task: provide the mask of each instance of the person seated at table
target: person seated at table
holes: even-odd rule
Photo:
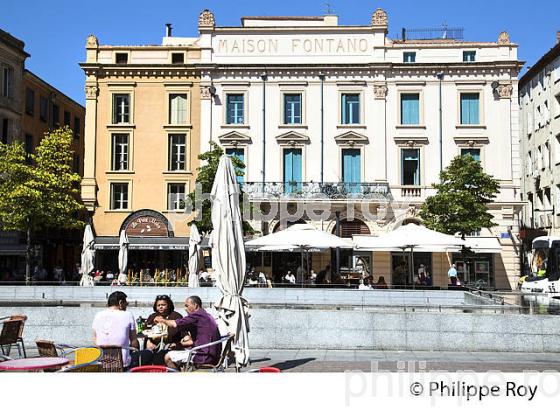
[[[132,313],[126,311],[128,305],[127,296],[124,292],[116,291],[109,295],[107,304],[108,308],[96,314],[92,324],[93,336],[95,346],[117,346],[139,348],[139,344],[136,331],[136,324]],[[129,367],[131,362],[131,357],[128,349],[122,349],[123,364],[125,368]]]
[[[220,336],[217,324],[214,318],[202,308],[202,302],[199,296],[190,296],[185,301],[185,305],[188,315],[182,318],[175,320],[164,319],[160,316],[154,319],[154,323],[165,323],[170,329],[175,328],[181,331],[189,331],[192,336],[192,346],[195,347],[210,343],[219,340]],[[221,352],[221,346],[218,342],[218,344],[201,349],[193,356],[193,363],[197,366],[208,364],[215,365],[219,360]],[[188,350],[171,350],[165,356],[165,363],[167,367],[178,369],[178,364],[185,362],[189,356]],[[186,339],[185,344],[189,342]]]
[[[146,349],[139,351],[139,360],[132,365],[164,365],[164,355],[170,350],[183,349],[181,341],[184,335],[176,328],[167,328],[168,336],[163,340],[167,343],[163,349],[158,350],[161,343],[161,339],[147,339],[145,345]],[[145,324],[148,329],[154,326],[156,317],[173,320],[181,319],[183,316],[174,310],[175,309],[172,299],[167,295],[158,295],[154,301],[153,312],[147,319]]]
[[[387,283],[385,281],[384,276],[379,276],[378,282],[375,284],[375,288],[378,289],[387,289],[388,287]]]
[[[360,283],[358,289],[361,290],[367,290],[371,289],[368,278],[367,277],[363,279],[360,279]]]
[[[295,285],[296,281],[296,278],[291,271],[288,271],[284,278],[288,284],[293,285]]]

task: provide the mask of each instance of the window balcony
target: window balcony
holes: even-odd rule
[[[392,199],[388,183],[366,182],[326,182],[322,183],[316,182],[245,182],[243,185],[243,190],[249,197],[249,201],[292,201],[313,200],[317,201],[348,200],[372,200],[387,201]]]

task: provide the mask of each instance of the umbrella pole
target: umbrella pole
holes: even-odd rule
[[[414,269],[415,271],[414,264],[414,255],[413,246],[411,246],[411,278],[413,286],[413,289],[415,289],[414,274]]]
[[[303,248],[304,247],[300,248],[301,257],[300,270],[302,277],[303,275],[303,265],[304,257]],[[301,286],[303,289],[303,281],[302,279]],[[297,271],[296,274],[297,276]],[[302,278],[303,280],[303,277]]]

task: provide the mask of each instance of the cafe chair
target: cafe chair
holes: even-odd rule
[[[13,316],[8,318],[2,322],[2,329],[0,332],[0,347],[2,355],[10,355],[12,346],[17,346],[19,357],[27,357],[22,336],[23,332],[24,323],[27,317],[18,315],[18,316]],[[15,317],[15,319],[11,318]]]
[[[177,370],[163,366],[155,365],[144,365],[146,366],[141,366],[135,367],[130,369],[129,372],[134,373],[168,373],[177,372]]]
[[[102,350],[102,354],[98,361],[102,364],[102,372],[124,372],[125,368],[124,367],[122,352],[122,349],[128,350],[130,353],[138,351],[137,349],[131,347],[113,346],[97,346]]]
[[[70,366],[63,368],[56,372],[61,373],[91,373],[102,372],[103,370],[102,364],[99,362],[92,362],[76,365]]]
[[[1,362],[9,360],[14,360],[10,357],[5,355],[0,354],[0,362]]]
[[[38,350],[39,356],[44,357],[58,357],[67,355],[65,349],[76,349],[76,346],[69,345],[65,344],[57,344],[53,341],[40,339],[35,341]]]
[[[188,350],[189,354],[186,360],[180,364],[180,370],[183,372],[189,372],[199,370],[208,370],[212,372],[224,372],[228,365],[228,359],[231,352],[231,346],[235,335],[227,335],[221,337],[219,340],[198,346]],[[222,351],[218,363],[214,365],[210,364],[196,365],[193,360],[198,351],[209,346],[217,345],[218,344],[222,344]]]

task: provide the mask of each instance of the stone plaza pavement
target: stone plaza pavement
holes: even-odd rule
[[[511,353],[489,352],[458,352],[440,351],[434,352],[414,351],[314,350],[256,350],[251,350],[251,364],[250,369],[256,369],[260,367],[276,367],[285,372],[342,372],[350,370],[356,370],[370,372],[372,368],[390,372],[405,371],[415,372],[428,371],[447,371],[451,372],[460,371],[486,372],[491,371],[513,372],[534,371],[560,371],[560,355],[556,353]]]

